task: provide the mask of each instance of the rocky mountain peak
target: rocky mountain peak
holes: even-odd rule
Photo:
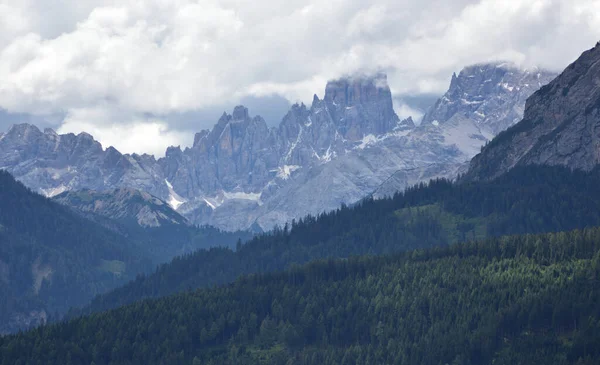
[[[485,64],[478,64],[466,67],[457,75],[453,74],[448,90],[425,115],[422,121],[423,125],[436,125],[455,122],[461,119],[467,119],[475,121],[482,130],[484,137],[496,134],[519,121],[523,114],[525,101],[533,92],[553,79],[556,75],[555,73],[535,68],[531,69],[523,69],[514,64],[507,62],[496,62]]]
[[[557,75],[553,72],[537,69],[522,69],[513,64],[505,62],[497,62],[486,64],[478,64],[466,67],[457,75],[453,74],[448,91],[425,113],[419,128],[419,133],[430,138],[435,136],[446,145],[454,145],[469,159],[479,152],[482,145],[502,131],[518,122],[523,115],[526,99],[542,86],[549,82]]]
[[[75,136],[76,148],[81,151],[86,150],[92,151],[96,153],[102,153],[102,145],[97,141],[89,133],[81,132]],[[114,147],[110,146],[110,147],[106,149],[106,153],[115,154],[121,155],[119,151],[117,151]]]
[[[290,141],[297,138],[300,128],[304,127],[309,124],[308,119],[310,115],[310,111],[306,107],[304,104],[299,104],[295,103],[290,109],[283,118],[278,128],[279,135],[283,140]]]
[[[344,107],[352,107],[357,105],[373,103],[380,101],[391,101],[391,92],[387,83],[387,75],[380,73],[373,76],[365,76],[347,77],[336,80],[329,81],[326,86],[324,99],[327,103]]]
[[[218,144],[228,144],[227,139],[232,137],[232,133],[243,134],[243,132],[248,126],[252,120],[250,117],[248,109],[242,105],[238,105],[233,110],[232,114],[224,112],[212,130],[203,130],[195,134],[193,147],[203,151],[207,151],[213,148],[218,148]],[[233,122],[234,126],[231,125]]]
[[[405,119],[401,121],[400,121],[395,129],[397,131],[406,131],[406,132],[414,130],[416,127],[416,125],[412,117],[409,117]]]
[[[562,165],[577,169],[590,170],[600,162],[600,138],[597,132],[600,128],[600,47],[596,46],[582,54],[575,62],[570,65],[554,80],[534,93],[527,101],[523,119],[513,127],[501,133],[484,148],[482,152],[472,160],[469,171],[465,178],[469,180],[493,179],[517,165],[537,164]]]
[[[80,133],[76,135],[79,140],[84,140],[95,141],[94,137],[90,134],[86,132],[80,132]]]
[[[50,128],[45,128],[44,130],[44,134],[47,135],[54,136],[58,136],[58,135],[54,129]]]
[[[8,131],[4,134],[6,139],[10,139],[16,141],[20,140],[24,141],[43,137],[43,133],[35,126],[27,123],[23,123],[21,124],[16,124],[10,127]]]
[[[166,150],[165,156],[175,155],[178,155],[182,153],[181,147],[179,146],[169,146]],[[196,135],[198,135],[197,133]]]
[[[248,108],[245,107],[241,105],[239,105],[234,108],[232,115],[232,119],[235,120],[245,120],[250,119]]]
[[[394,111],[391,92],[387,82],[387,75],[379,73],[373,76],[348,77],[328,82],[326,86],[325,95],[323,100],[335,123],[338,132],[346,141],[358,141],[370,134],[381,135],[392,131],[396,126],[399,120]]]
[[[450,87],[449,89],[454,89],[457,87],[458,81],[459,83],[458,76],[456,74],[456,72],[453,72],[451,80]]]
[[[221,132],[233,118],[233,116],[224,111],[223,113],[215,125],[210,131],[209,133],[211,136]],[[218,131],[220,132],[215,132]]]
[[[318,96],[316,95],[318,94],[314,94],[313,97],[312,105],[313,105],[320,102],[320,100]]]
[[[194,139],[193,146],[195,146],[200,143],[200,141],[208,136],[210,132],[209,130],[201,130],[201,131],[195,134]]]

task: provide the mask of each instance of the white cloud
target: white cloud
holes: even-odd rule
[[[137,153],[141,152],[154,154],[157,158],[165,155],[165,146],[178,145],[180,141],[187,139],[193,139],[193,136],[175,130],[171,130],[165,121],[154,118],[147,118],[127,113],[119,113],[106,108],[96,108],[92,109],[75,109],[69,112],[63,123],[58,130],[59,133],[74,133],[87,132],[103,143],[103,147],[113,146],[122,153]]]
[[[415,123],[419,123],[423,116],[424,116],[424,112],[416,109],[401,101],[396,100],[394,106],[395,111],[401,121],[408,118],[408,117],[412,117]]]
[[[22,10],[9,4],[4,4],[0,4],[0,47],[1,47],[12,41],[12,38],[26,31],[29,27],[29,20]]]
[[[187,144],[193,138],[178,131],[178,125],[169,118],[146,117],[188,112],[221,104],[228,100],[239,100],[249,95],[264,96],[279,94],[293,101],[310,101],[314,93],[322,94],[326,80],[357,71],[380,69],[388,71],[390,85],[396,94],[442,93],[447,87],[451,74],[466,65],[489,60],[505,59],[527,65],[538,65],[559,70],[600,39],[600,2],[593,0],[388,0],[359,1],[273,0],[268,1],[226,0],[109,0],[5,0],[0,6],[0,109],[38,114],[65,113],[69,116],[60,130],[87,130],[106,145],[113,144],[130,151],[159,151],[169,144]],[[215,120],[198,121],[197,129],[211,127]],[[151,144],[123,132],[155,138]],[[402,113],[411,112],[401,105]]]

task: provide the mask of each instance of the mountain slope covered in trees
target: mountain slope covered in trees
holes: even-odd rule
[[[600,228],[564,233],[512,236],[376,258],[366,257],[335,261],[321,261],[280,273],[244,277],[228,286],[139,302],[122,308],[0,339],[2,364],[129,364],[137,363],[154,364],[405,364],[598,364],[600,356]]]
[[[6,172],[0,170],[0,333],[5,333],[43,323],[50,317],[63,314],[71,307],[85,305],[96,295],[123,284],[132,279],[138,274],[151,271],[157,263],[167,261],[187,247],[194,248],[220,245],[233,246],[239,238],[250,238],[248,233],[225,233],[210,227],[200,228],[177,225],[165,225],[155,228],[126,228],[117,220],[98,217],[94,221],[87,219],[71,209],[32,192]]]
[[[171,263],[160,266],[152,275],[142,276],[122,287],[96,298],[83,313],[108,309],[150,297],[158,297],[190,289],[231,282],[243,274],[283,270],[293,264],[301,264],[315,259],[338,258],[369,254],[382,254],[450,244],[462,241],[509,234],[536,233],[566,230],[600,225],[600,168],[590,172],[572,171],[566,168],[537,166],[516,169],[493,181],[458,184],[442,179],[419,185],[389,199],[375,200],[368,199],[359,204],[315,217],[307,217],[286,228],[258,236],[239,248],[236,252],[226,249],[201,250],[193,254],[174,259]]]
[[[93,296],[130,280],[138,272],[151,269],[151,262],[149,258],[135,251],[133,246],[123,237],[76,214],[69,209],[32,192],[7,173],[0,170],[0,333],[45,321],[49,315],[59,312],[65,312],[70,306],[82,305]]]

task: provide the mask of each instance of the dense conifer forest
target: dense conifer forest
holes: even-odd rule
[[[510,236],[385,256],[320,261],[279,273],[245,276],[227,286],[143,301],[124,307],[0,339],[1,364],[326,364],[597,364],[600,360],[600,253],[600,229],[595,228],[562,233]]]
[[[367,199],[352,207],[342,207],[336,211],[295,221],[291,225],[256,237],[234,251],[220,248],[205,250],[174,259],[171,263],[160,266],[153,275],[143,275],[123,287],[96,298],[83,313],[108,309],[150,297],[159,297],[186,290],[231,282],[243,274],[278,271],[295,264],[302,264],[316,259],[385,254],[510,234],[537,233],[563,231],[600,225],[600,168],[590,172],[574,171],[561,167],[534,166],[517,168],[494,181],[460,184],[444,180],[436,180],[413,187],[388,199],[379,200]],[[83,312],[73,311],[73,316]]]

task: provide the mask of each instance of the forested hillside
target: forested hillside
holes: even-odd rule
[[[156,263],[167,261],[186,247],[194,248],[220,244],[233,246],[239,237],[245,238],[250,237],[249,232],[225,233],[210,227],[200,228],[176,225],[166,225],[155,228],[127,228],[117,221],[103,219],[101,223],[87,219],[68,208],[32,192],[4,171],[0,171],[0,333],[10,332],[42,323],[52,317],[60,316],[73,306],[84,306],[94,296],[132,280],[138,274],[151,271]]]
[[[71,306],[84,304],[93,296],[125,282],[139,272],[151,269],[149,258],[135,251],[131,244],[121,236],[81,217],[64,207],[30,191],[6,172],[0,171],[0,333],[42,322],[50,315],[66,311]]]
[[[536,166],[515,169],[494,181],[460,184],[439,180],[412,188],[389,199],[364,201],[353,207],[346,207],[315,217],[307,217],[279,230],[258,236],[239,248],[236,252],[226,249],[203,250],[174,260],[158,268],[154,274],[140,277],[125,286],[95,299],[84,313],[112,308],[148,297],[158,297],[185,290],[230,282],[243,274],[283,270],[293,263],[302,264],[314,259],[347,257],[368,254],[382,254],[449,244],[462,241],[509,234],[536,233],[568,230],[600,225],[600,168],[589,172],[572,171],[566,168]]]
[[[227,286],[139,302],[122,308],[0,339],[2,364],[243,364],[433,364],[598,364],[600,358],[600,228],[564,233],[513,236],[376,258],[366,257],[335,261],[321,261],[281,273],[246,276]]]

